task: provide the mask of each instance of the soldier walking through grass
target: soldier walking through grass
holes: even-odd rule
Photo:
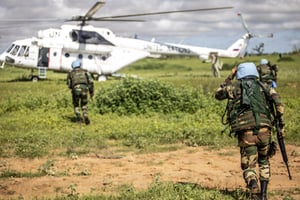
[[[78,121],[81,122],[82,120],[81,115],[81,111],[82,109],[83,117],[84,121],[86,125],[90,124],[90,120],[88,116],[88,94],[89,92],[91,98],[93,98],[94,94],[94,86],[93,79],[90,73],[85,70],[81,68],[81,62],[80,60],[76,60],[72,62],[72,70],[68,73],[67,78],[67,84],[70,89],[71,89],[73,105],[74,107],[74,111]]]
[[[212,68],[213,76],[217,78],[220,78],[219,65],[219,61],[217,53],[213,53],[211,54],[212,64]]]
[[[276,146],[272,141],[271,135],[272,123],[272,113],[269,105],[275,105],[277,115],[281,131],[284,132],[283,107],[279,95],[276,93],[272,93],[259,82],[259,75],[255,64],[251,62],[246,62],[238,65],[236,69],[236,81],[231,82],[232,76],[229,76],[221,86],[217,90],[214,97],[218,100],[228,99],[225,116],[227,117],[224,123],[229,125],[232,133],[237,137],[240,149],[241,163],[241,168],[243,171],[243,177],[248,188],[251,192],[252,199],[258,199],[267,200],[267,188],[270,177],[270,167],[269,158],[275,154]],[[257,162],[259,166],[259,174],[257,176],[256,167]],[[259,192],[258,180],[260,180],[260,190]]]

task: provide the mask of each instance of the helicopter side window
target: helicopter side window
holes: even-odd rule
[[[18,54],[18,56],[27,56],[25,55],[27,48],[28,47],[24,45],[22,46],[21,47],[21,48]]]
[[[78,41],[79,43],[92,44],[99,44],[110,45],[114,45],[99,34],[100,33],[89,31],[77,30],[73,30],[71,34],[72,40],[74,41]]]
[[[31,47],[26,48],[26,49],[24,53],[24,56],[27,57],[29,56],[29,48]]]
[[[11,54],[13,55],[17,55],[18,52],[20,47],[19,45],[16,45],[14,49],[13,49]]]

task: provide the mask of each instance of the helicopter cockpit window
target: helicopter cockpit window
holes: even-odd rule
[[[73,30],[71,34],[72,40],[74,41],[78,41],[79,43],[92,44],[98,44],[109,45],[113,45],[112,43],[107,40],[102,36],[99,33],[91,31],[75,30]]]
[[[9,53],[15,46],[15,44],[12,44],[7,50],[6,52]]]
[[[11,54],[13,55],[17,55],[18,52],[20,47],[19,45],[16,45],[12,51]]]

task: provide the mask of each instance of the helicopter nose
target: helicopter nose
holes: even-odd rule
[[[0,68],[4,68],[5,58],[5,56],[6,58],[5,53],[1,53],[3,54],[0,54]]]
[[[5,61],[5,57],[6,57],[5,53],[1,53],[3,54],[0,54],[0,61],[3,62]]]

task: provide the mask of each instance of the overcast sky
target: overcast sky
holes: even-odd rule
[[[170,42],[225,49],[246,32],[243,27],[241,22],[237,15],[238,11],[242,13],[246,21],[251,32],[258,34],[265,34],[274,33],[274,38],[252,38],[247,52],[253,52],[252,48],[257,46],[263,42],[265,46],[265,52],[290,52],[296,48],[300,49],[300,0],[211,0],[207,1],[197,0],[106,0],[106,4],[94,15],[96,17],[161,11],[187,9],[206,8],[230,6],[235,7],[231,9],[189,13],[166,14],[168,15],[140,17],[135,19],[143,19],[147,22],[104,22],[90,23],[96,26],[103,27],[111,29],[116,35],[123,36],[132,36],[136,34],[142,39],[149,40],[153,38],[160,42]],[[62,20],[48,22],[44,19],[68,19],[76,15],[83,15],[95,4],[96,0],[28,0],[24,1],[14,0],[1,0],[0,5],[0,50],[3,51],[14,40],[37,36],[37,31],[48,28],[58,28],[65,22]],[[34,22],[7,22],[8,19],[18,19],[39,20]]]

